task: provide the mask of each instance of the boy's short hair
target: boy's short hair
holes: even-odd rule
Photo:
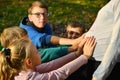
[[[73,28],[78,28],[79,27],[83,29],[84,30],[82,30],[84,34],[85,30],[85,25],[84,24],[77,21],[71,21],[73,22],[69,22],[66,26],[66,28],[69,26]]]
[[[31,14],[32,12],[33,7],[38,6],[41,8],[45,8],[48,12],[48,7],[44,2],[40,1],[35,1],[31,4],[30,5],[28,9],[28,14]]]

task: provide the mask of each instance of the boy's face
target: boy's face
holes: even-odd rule
[[[83,31],[81,31],[83,30],[79,27],[74,28],[69,26],[67,28],[67,36],[69,39],[73,39],[77,38],[81,36]]]
[[[33,23],[36,27],[41,29],[42,28],[44,27],[47,21],[48,17],[48,13],[46,9],[45,8],[41,8],[37,6],[36,6],[34,7],[33,8],[31,14],[28,15],[29,20],[32,22],[33,22]]]

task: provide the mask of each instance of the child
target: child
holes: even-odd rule
[[[73,21],[75,22],[71,22],[67,24],[66,29],[67,34],[67,38],[72,39],[74,39],[79,37],[83,34],[85,33],[85,26],[79,22]]]
[[[79,43],[80,42],[79,38],[75,39],[62,38],[62,37],[52,35],[52,31],[50,26],[47,21],[48,19],[48,7],[42,2],[38,1],[34,1],[30,6],[28,9],[28,15],[22,19],[20,23],[20,27],[24,28],[28,33],[29,38],[31,39],[33,43],[37,48],[52,47],[58,45],[72,45],[77,42]]]
[[[59,47],[50,48],[42,49],[38,49],[41,54],[42,62],[47,62],[52,60],[63,56],[66,55],[71,52],[77,50],[77,46],[75,43],[75,45],[68,47],[63,46]],[[1,44],[5,49],[10,43],[16,39],[19,39],[23,37],[28,37],[27,34],[26,30],[17,26],[11,26],[13,27],[5,28],[1,34],[0,38],[1,37],[0,39],[1,43]]]
[[[13,80],[13,77],[16,80],[29,80],[27,79],[34,80],[62,80],[66,79],[66,78],[80,67],[85,64],[87,63],[87,61],[90,57],[91,56],[95,46],[96,45],[95,40],[93,37],[89,37],[91,38],[87,38],[87,40],[84,46],[83,50],[84,54],[80,56],[79,51],[81,48],[78,49],[78,52],[74,53],[73,54],[71,57],[79,57],[74,60],[63,66],[55,70],[45,73],[40,73],[40,69],[39,65],[41,64],[41,60],[40,55],[37,49],[36,48],[28,38],[21,39],[17,39],[9,45],[7,49],[4,49],[4,50],[0,52],[0,79],[3,80],[9,80],[7,79]],[[56,64],[55,65],[60,64],[58,63],[59,59],[56,59],[58,60]],[[66,58],[66,60],[70,58],[70,56]],[[65,61],[63,57],[63,62]],[[54,64],[56,61],[56,60],[54,60]],[[53,67],[54,68],[56,66],[53,66]],[[70,53],[69,55],[71,55]]]

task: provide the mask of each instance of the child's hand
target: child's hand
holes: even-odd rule
[[[86,39],[84,38],[85,34],[84,33],[81,37],[77,38],[74,44],[68,48],[68,53],[72,52],[77,50],[76,56],[78,56],[82,54],[83,50],[82,50]],[[77,42],[77,40],[78,40],[78,41]],[[80,53],[79,54],[79,52],[80,52]]]
[[[91,57],[94,50],[96,44],[95,39],[93,36],[92,37],[88,37],[85,39],[87,39],[85,44],[83,48],[83,55],[84,55],[88,58],[90,58]]]
[[[82,41],[85,36],[85,32],[83,35],[75,39],[74,45],[75,44],[77,43],[78,44]]]
[[[87,39],[83,37],[82,37],[80,42],[78,46],[78,48],[76,52],[76,55],[79,56],[83,53],[83,48],[85,43]]]

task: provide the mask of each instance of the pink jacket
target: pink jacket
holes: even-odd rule
[[[30,70],[26,71],[22,71],[18,74],[20,75],[15,76],[15,80],[65,80],[70,74],[74,72],[83,65],[87,63],[87,58],[83,55],[82,55],[76,59],[75,58],[75,56],[76,58],[75,53],[70,53],[72,54],[69,54],[65,56],[52,61],[53,62],[48,62],[46,65],[50,64],[50,66],[48,66],[44,67],[46,66],[42,64],[38,66],[37,65],[36,71]],[[74,58],[75,60],[73,60]],[[72,60],[74,61],[71,61]],[[70,61],[72,62],[69,62]],[[70,63],[67,63],[68,62]]]

